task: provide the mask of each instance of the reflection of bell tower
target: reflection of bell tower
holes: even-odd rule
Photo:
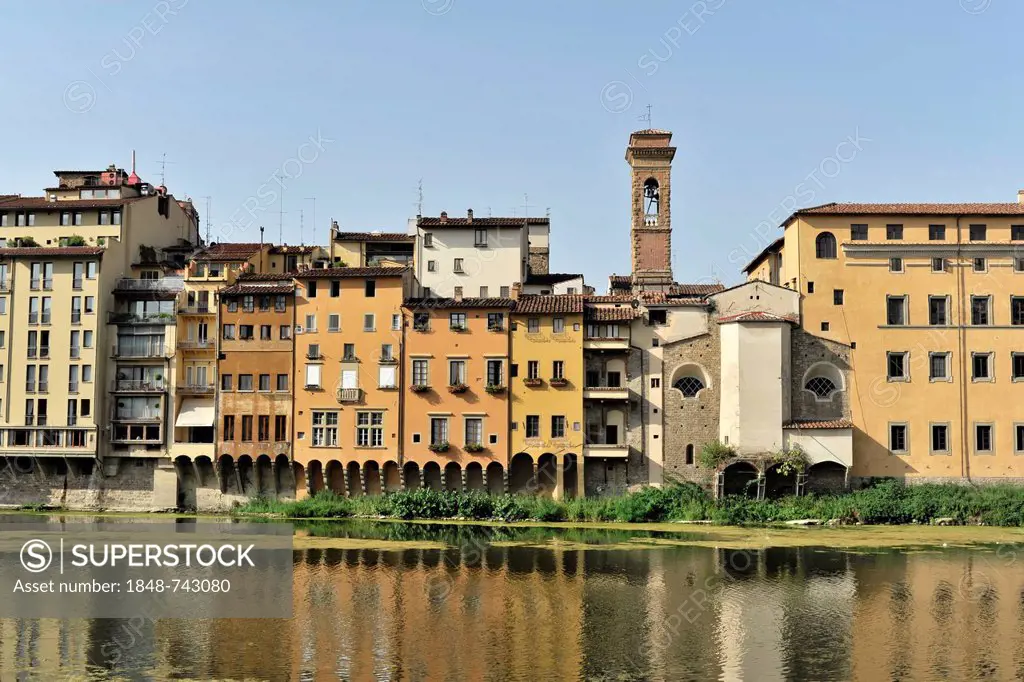
[[[671,131],[647,129],[632,133],[625,157],[632,170],[631,252],[634,288],[656,290],[667,288],[673,281],[671,266],[671,165],[676,149],[671,144]]]

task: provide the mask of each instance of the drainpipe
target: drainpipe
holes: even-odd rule
[[[957,238],[956,261],[959,272],[956,281],[959,313],[958,318],[958,347],[960,355],[960,410],[961,432],[961,475],[970,482],[969,446],[970,438],[968,427],[967,403],[968,399],[967,385],[969,368],[967,354],[965,308],[965,267],[962,263],[962,243],[961,222],[962,216],[956,216],[956,234]],[[968,299],[967,305],[971,305]]]

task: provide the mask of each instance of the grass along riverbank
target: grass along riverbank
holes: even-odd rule
[[[953,519],[956,523],[1001,526],[1024,526],[1024,486],[975,486],[925,484],[906,486],[892,480],[869,488],[838,495],[812,495],[761,501],[732,497],[716,500],[694,483],[647,489],[614,498],[592,498],[555,501],[547,498],[517,495],[490,496],[482,493],[439,492],[430,490],[401,491],[384,495],[347,498],[325,492],[297,502],[256,498],[236,509],[236,515],[271,515],[292,518],[378,517],[409,520],[466,519],[486,521],[589,522],[650,523],[688,521],[707,521],[723,525],[770,524],[802,519],[870,524],[927,524],[939,519]]]

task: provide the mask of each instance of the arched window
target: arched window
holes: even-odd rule
[[[648,178],[644,184],[644,206],[645,224],[649,226],[656,225],[660,207],[660,192],[659,185],[656,179],[652,178]]]
[[[823,399],[829,398],[836,390],[836,384],[830,379],[823,376],[813,376],[805,383],[805,389],[812,391],[818,398]]]
[[[833,259],[837,258],[837,243],[833,234],[829,232],[824,232],[819,234],[816,240],[816,257],[819,259]]]
[[[693,465],[694,461],[694,446],[691,444],[687,444],[685,452],[685,463],[688,465]]]
[[[693,376],[684,376],[675,383],[674,387],[682,392],[683,396],[687,398],[691,398],[696,397],[700,390],[706,388],[703,382],[700,378]]]

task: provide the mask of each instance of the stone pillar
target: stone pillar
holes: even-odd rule
[[[556,500],[562,500],[564,496],[564,458],[560,456],[556,456],[556,470],[555,485],[553,493],[553,498]]]
[[[586,460],[584,456],[581,454],[577,456],[577,496],[582,498],[586,496],[585,481],[585,474],[584,465]]]
[[[240,473],[238,466],[237,460],[232,460],[232,465],[233,469],[234,477],[236,481],[237,489],[240,495],[244,495],[244,490]]]
[[[419,469],[420,488],[425,490],[426,486],[425,472],[424,468]]]
[[[404,467],[399,467],[399,474],[400,488],[405,491],[406,483],[405,471]]]
[[[313,469],[312,465],[314,460],[307,463],[305,470],[305,485],[307,497],[312,497],[313,493]]]
[[[343,489],[340,494],[344,497],[349,496],[350,492],[349,472],[347,466],[341,466],[342,476]]]
[[[358,471],[359,479],[359,484],[361,492],[364,496],[368,494],[367,483],[367,478],[364,473],[364,469],[365,465],[359,467]]]
[[[502,474],[503,484],[503,493],[508,494],[510,490],[509,483],[509,474],[507,469],[504,469]]]
[[[468,489],[467,482],[467,472],[464,467],[461,471],[461,492],[466,493]]]

